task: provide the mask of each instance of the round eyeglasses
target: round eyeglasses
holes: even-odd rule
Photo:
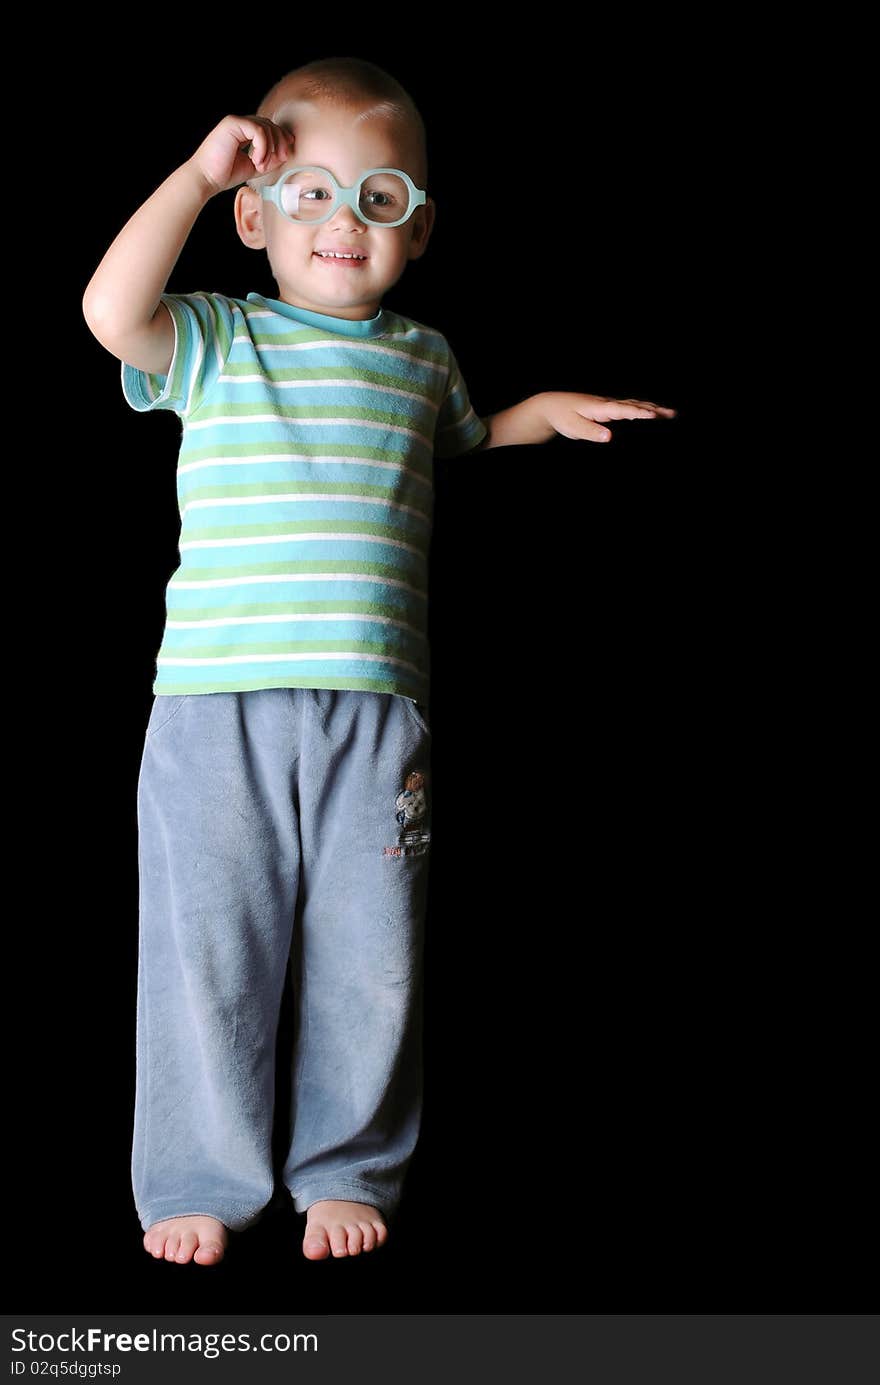
[[[417,207],[426,203],[426,192],[417,188],[405,171],[391,168],[374,168],[363,173],[358,182],[350,187],[340,186],[329,171],[317,166],[301,166],[287,171],[275,184],[260,187],[262,198],[272,202],[285,218],[297,224],[319,224],[326,221],[343,205],[349,205],[364,224],[394,227],[403,224]]]

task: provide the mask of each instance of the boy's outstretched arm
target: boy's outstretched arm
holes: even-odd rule
[[[602,426],[602,421],[613,419],[653,418],[657,416],[674,417],[678,411],[646,401],[615,399],[571,392],[544,392],[530,397],[507,409],[483,419],[488,431],[487,436],[471,451],[486,450],[493,447],[546,443],[557,433],[572,439],[603,442],[611,439],[611,431]]]

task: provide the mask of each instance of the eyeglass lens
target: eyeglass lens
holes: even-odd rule
[[[289,173],[282,181],[279,198],[283,209],[293,220],[306,222],[324,217],[333,205],[335,197],[334,185],[326,176],[313,170]],[[360,210],[366,218],[379,224],[398,221],[407,214],[409,204],[409,188],[402,178],[392,173],[371,174],[361,185],[359,201]]]

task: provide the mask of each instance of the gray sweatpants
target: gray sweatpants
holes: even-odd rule
[[[276,1033],[288,957],[299,989],[292,1083],[292,1133],[282,1178],[300,1213],[318,1199],[335,1198],[368,1203],[389,1214],[395,1210],[419,1130],[422,1093],[422,959],[430,838],[430,731],[425,708],[400,695],[346,690],[272,688],[154,698],[138,779],[140,938],[138,977],[136,1099],[132,1163],[134,1199],[143,1227],[177,1214],[206,1213],[239,1230],[254,1220],[273,1195],[272,1141]]]

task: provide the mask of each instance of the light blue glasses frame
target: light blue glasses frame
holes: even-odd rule
[[[416,188],[410,177],[402,170],[394,168],[375,168],[365,171],[356,183],[348,187],[339,184],[328,170],[319,166],[306,165],[290,169],[275,183],[260,189],[262,198],[273,203],[284,218],[296,225],[317,225],[327,221],[344,205],[349,206],[364,224],[373,227],[393,228],[406,222],[418,206],[426,204],[426,191]],[[326,175],[334,190],[334,198],[328,211],[320,217],[311,217],[306,221],[291,217],[281,204],[280,191],[288,177],[304,171],[313,171]],[[409,193],[409,205],[404,216],[395,221],[375,221],[365,217],[359,205],[360,191],[365,180],[375,173],[392,173],[397,175],[406,183]]]

